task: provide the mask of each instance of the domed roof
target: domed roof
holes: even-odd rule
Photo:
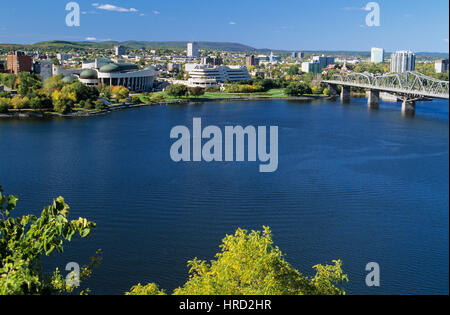
[[[99,71],[103,73],[122,72],[137,70],[139,70],[138,66],[136,64],[130,63],[122,63],[114,64],[116,63],[111,63],[101,67]]]
[[[120,71],[120,67],[116,64],[112,63],[105,65],[101,67],[99,71],[105,73],[118,72]]]
[[[76,77],[72,75],[67,75],[69,76],[65,76],[62,80],[66,83],[71,83],[77,80],[77,77]]]
[[[120,67],[121,71],[139,70],[137,69],[139,69],[137,65],[132,63],[118,63],[120,64],[116,64]]]
[[[80,75],[80,78],[83,79],[97,79],[98,77],[97,72],[95,70],[91,69],[86,69],[88,70],[83,70]]]

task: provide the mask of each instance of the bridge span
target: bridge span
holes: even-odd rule
[[[402,112],[405,114],[410,114],[414,115],[416,101],[432,98],[449,99],[449,82],[435,79],[416,72],[404,72],[406,73],[394,74],[375,75],[367,73],[359,73],[337,74],[333,76],[330,80],[323,80],[322,82],[328,85],[332,94],[337,94],[337,86],[341,86],[341,100],[346,103],[350,101],[350,91],[351,87],[362,88],[368,90],[369,94],[368,101],[369,108],[374,109],[379,107],[380,92],[386,92],[395,96],[402,101]]]

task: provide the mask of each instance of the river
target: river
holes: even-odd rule
[[[186,261],[195,258],[212,259],[223,237],[238,228],[261,229],[263,225],[271,227],[275,242],[285,254],[288,261],[306,275],[313,275],[312,266],[341,258],[351,281],[345,286],[349,294],[449,294],[449,102],[443,101],[418,103],[415,118],[402,117],[398,103],[382,103],[380,110],[368,111],[365,99],[352,99],[351,104],[346,105],[331,101],[298,102],[276,101],[230,102],[213,102],[194,105],[142,107],[89,118],[0,120],[0,183],[8,193],[19,194],[20,200],[16,214],[39,213],[55,197],[62,195],[70,205],[72,218],[85,217],[97,223],[98,227],[89,240],[77,240],[67,246],[64,255],[46,262],[48,267],[58,267],[63,270],[68,262],[88,263],[88,257],[101,247],[105,258],[88,283],[94,294],[121,294],[137,283],[155,282],[169,291],[183,284],[187,278]],[[259,163],[173,163],[169,154],[173,140],[169,139],[170,130],[177,125],[191,126],[193,117],[202,118],[203,125],[279,126],[279,167],[276,173],[259,173]],[[381,287],[370,288],[365,285],[365,265],[375,261],[381,266]]]

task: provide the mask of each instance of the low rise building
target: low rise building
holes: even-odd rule
[[[213,87],[229,81],[232,82],[237,82],[250,79],[250,76],[246,67],[238,66],[215,66],[196,64],[186,64],[185,69],[189,75],[188,86]]]
[[[54,67],[53,71],[54,75],[63,74],[65,82],[73,82],[75,79],[89,86],[95,87],[99,85],[116,86],[123,86],[134,92],[142,92],[151,91],[157,74],[154,68],[150,67],[140,70],[136,64],[128,63],[115,63],[111,62],[107,63],[108,59],[100,58],[91,62],[85,63],[81,69],[66,69]]]
[[[222,65],[223,63],[223,59],[219,57],[215,56],[208,56],[206,57],[202,57],[201,59],[201,63],[204,64],[217,66],[215,65]]]

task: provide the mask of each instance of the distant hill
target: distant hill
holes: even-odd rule
[[[55,40],[51,41],[39,42],[31,45],[13,44],[0,44],[0,48],[4,48],[20,50],[39,49],[49,49],[65,51],[87,49],[111,49],[118,44],[126,46],[131,49],[138,49],[142,48],[149,49],[186,49],[187,41],[136,41],[132,40],[123,42],[113,41],[94,42],[92,41],[69,41]],[[286,54],[290,52],[286,50],[273,50],[266,48],[261,49],[238,43],[228,42],[198,42],[200,49],[227,51],[233,52],[262,53],[267,54],[272,51],[277,54]],[[370,57],[370,51],[330,51],[300,50],[308,54],[321,54],[339,56],[359,56],[365,58]],[[416,55],[421,56],[426,56],[435,58],[442,57],[448,58],[449,53],[423,52],[417,52]],[[391,55],[387,51],[385,55]]]
[[[44,49],[60,49],[64,50],[93,48],[104,49],[111,49],[116,45],[120,44],[132,49],[138,49],[142,48],[149,49],[185,49],[188,42],[178,41],[127,41],[123,42],[113,41],[96,42],[86,41],[76,42],[55,40],[55,41],[40,42],[30,45],[10,44],[0,44],[0,47],[8,47]],[[265,50],[256,49],[250,46],[237,43],[225,42],[199,42],[199,48],[202,49],[217,50],[237,52],[245,52],[268,51],[267,49]]]

